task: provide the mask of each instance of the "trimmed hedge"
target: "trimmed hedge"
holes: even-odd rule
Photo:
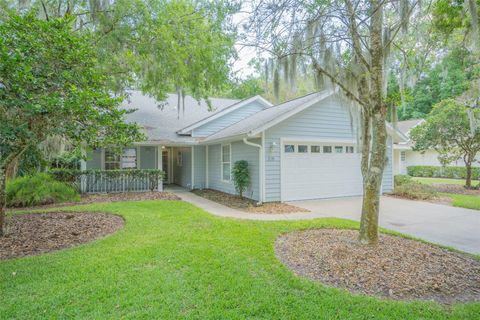
[[[452,166],[445,167],[437,166],[408,166],[407,171],[408,175],[415,177],[426,177],[443,178],[447,178],[466,179],[466,167]],[[472,170],[472,179],[480,179],[480,168],[474,167]]]

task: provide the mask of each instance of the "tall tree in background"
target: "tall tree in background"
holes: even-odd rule
[[[134,141],[141,141],[143,137],[136,125],[124,123],[124,116],[128,111],[119,109],[119,104],[122,98],[113,98],[107,86],[108,80],[97,67],[96,53],[91,45],[90,36],[72,31],[72,18],[58,18],[46,20],[40,20],[30,13],[22,17],[11,15],[0,25],[0,203],[0,235],[3,234],[6,201],[5,188],[7,166],[31,147],[36,146],[52,137],[61,137],[77,143],[90,146],[125,145]]]
[[[447,99],[435,105],[424,123],[412,129],[411,134],[412,139],[415,143],[415,150],[423,151],[433,149],[439,153],[439,158],[443,164],[448,164],[461,158],[464,161],[466,170],[466,188],[472,188],[472,164],[476,161],[476,157],[480,150],[480,126],[473,131],[471,130],[469,116],[468,112],[469,108],[452,99]],[[476,109],[473,113],[475,120],[480,123],[480,109]]]
[[[238,8],[226,1],[152,0],[148,1],[136,0],[116,0],[112,1],[92,0],[55,0],[47,1],[35,0],[25,1],[3,0],[4,11],[12,10],[21,13],[34,9],[38,12],[39,17],[46,20],[56,17],[72,17],[72,29],[76,32],[91,32],[94,37],[92,45],[97,51],[99,66],[105,74],[110,75],[110,88],[118,92],[129,87],[136,87],[160,100],[166,99],[166,94],[173,91],[178,93],[180,106],[183,95],[189,94],[198,99],[207,99],[210,93],[222,87],[228,80],[230,59],[236,55],[233,47],[235,31],[230,22],[230,15]]]
[[[378,242],[378,220],[381,185],[384,169],[387,162],[386,147],[387,137],[386,122],[388,109],[385,101],[388,65],[391,49],[395,47],[398,35],[408,27],[410,17],[416,5],[406,1],[356,0],[330,1],[311,1],[283,0],[281,1],[253,1],[253,10],[251,26],[255,33],[255,45],[259,48],[270,52],[281,64],[288,74],[295,76],[295,70],[302,61],[313,67],[320,85],[331,83],[352,101],[352,107],[359,116],[362,157],[361,168],[363,179],[363,198],[361,222],[359,239],[361,243],[374,244]],[[274,67],[274,79],[280,68]]]

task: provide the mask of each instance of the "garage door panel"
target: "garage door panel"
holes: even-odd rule
[[[359,154],[355,153],[351,154],[347,153],[298,153],[298,149],[294,148],[296,152],[292,153],[284,153],[282,161],[282,197],[284,201],[300,200],[337,197],[346,196],[354,196],[362,194],[362,178],[360,168],[361,159]],[[284,143],[287,144],[308,144],[307,143],[296,143]]]

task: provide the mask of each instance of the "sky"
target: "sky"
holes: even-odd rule
[[[247,78],[250,75],[256,74],[256,70],[252,67],[248,65],[250,61],[256,57],[257,53],[255,48],[250,46],[245,46],[239,42],[234,46],[237,51],[238,57],[233,63],[233,72],[237,74],[237,76],[243,79]],[[232,18],[233,23],[237,26],[239,30],[242,30],[242,24],[246,23],[249,17],[249,13],[242,9],[241,12],[234,14]],[[246,41],[242,40],[241,42],[248,42],[248,38]]]

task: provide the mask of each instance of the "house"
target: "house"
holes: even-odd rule
[[[423,152],[417,151],[412,151],[413,143],[409,137],[411,129],[425,122],[425,119],[412,119],[414,120],[399,121],[396,125],[398,131],[408,138],[405,142],[394,143],[394,175],[401,174],[407,174],[407,168],[410,166],[442,166],[438,159],[438,152],[432,149]],[[459,159],[449,164],[452,166],[465,166],[463,159]],[[476,167],[480,167],[480,155],[477,162],[472,165]]]
[[[116,156],[107,149],[94,150],[86,163],[86,169],[161,168],[166,172],[165,184],[177,184],[188,189],[209,188],[231,193],[236,193],[230,171],[237,160],[246,160],[249,164],[251,183],[245,195],[250,198],[263,202],[355,196],[362,194],[362,177],[360,169],[360,154],[357,149],[356,131],[352,127],[352,119],[346,102],[331,89],[311,94],[273,106],[270,102],[258,96],[240,101],[225,99],[210,99],[213,111],[209,111],[205,102],[199,103],[187,95],[184,109],[178,110],[175,94],[170,96],[162,108],[158,108],[158,102],[135,91],[124,106],[139,109],[128,116],[127,120],[136,122],[144,128],[148,140],[125,149],[122,155]],[[393,187],[393,143],[405,142],[406,138],[391,126],[387,126],[389,135],[388,142],[388,163],[384,173],[382,191],[389,192]]]

